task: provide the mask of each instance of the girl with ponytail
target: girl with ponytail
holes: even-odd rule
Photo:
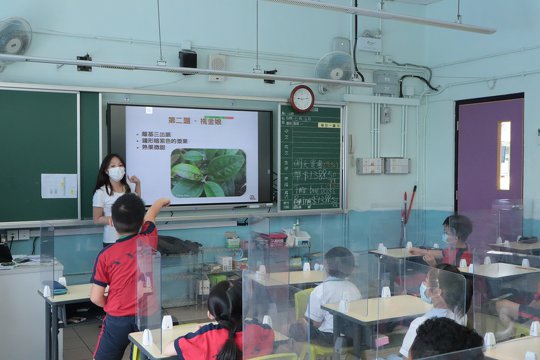
[[[248,358],[271,354],[273,350],[274,332],[268,325],[264,325],[251,321],[242,321],[242,285],[240,281],[222,281],[211,289],[208,300],[208,318],[216,322],[202,326],[196,333],[189,333],[179,338],[167,345],[163,352],[165,355],[176,356],[180,359],[215,360],[241,360],[244,354]],[[249,332],[249,343],[244,344],[244,330]]]

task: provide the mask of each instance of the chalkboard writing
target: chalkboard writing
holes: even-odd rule
[[[301,114],[295,113],[289,105],[281,105],[280,110],[280,145],[279,206],[280,210],[301,210],[340,209],[342,189],[341,154],[342,144],[341,137],[341,109],[334,107],[314,107],[310,112]]]

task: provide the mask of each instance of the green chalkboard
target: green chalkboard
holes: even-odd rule
[[[13,222],[51,220],[79,219],[79,198],[59,199],[43,199],[41,195],[41,174],[78,174],[78,125],[79,105],[77,92],[67,92],[24,90],[0,90],[0,132],[3,136],[0,142],[2,150],[0,165],[2,172],[0,179],[0,197],[2,201],[0,208],[0,222]],[[86,131],[81,133],[81,159],[85,155],[84,162],[81,160],[81,168],[89,162],[94,162],[94,182],[98,164],[98,142],[93,139],[98,137],[98,107],[97,94],[81,93],[80,111],[81,127]],[[92,175],[88,172],[85,177],[81,173],[81,182],[85,187]]]
[[[289,105],[281,105],[280,110],[280,126],[279,130],[280,142],[280,149],[279,160],[280,164],[279,177],[279,209],[283,211],[296,210],[342,209],[342,145],[341,122],[341,107],[314,107],[310,112],[301,114],[295,113]]]

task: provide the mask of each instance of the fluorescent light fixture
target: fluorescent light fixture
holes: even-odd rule
[[[486,34],[492,34],[496,32],[495,29],[444,21],[416,17],[390,13],[384,11],[367,9],[320,2],[319,1],[305,0],[265,0],[268,1],[307,7],[326,10],[348,13],[356,15],[379,18],[381,19],[394,20],[419,24],[440,27],[450,29]]]
[[[126,70],[134,70],[166,72],[185,74],[214,75],[221,76],[269,80],[298,82],[303,83],[313,83],[360,87],[374,87],[375,83],[370,83],[359,81],[354,81],[338,80],[319,78],[312,78],[271,74],[249,73],[206,69],[182,67],[173,67],[157,65],[143,65],[114,63],[91,61],[35,57],[20,55],[16,55],[0,54],[0,66],[2,61],[7,62],[26,62],[50,64],[63,65],[86,66],[104,68]]]

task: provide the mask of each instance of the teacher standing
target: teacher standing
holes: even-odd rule
[[[125,166],[125,161],[117,154],[109,154],[102,161],[98,174],[93,199],[93,223],[99,225],[104,225],[103,247],[113,244],[118,239],[118,235],[111,222],[111,208],[115,201],[121,196],[126,193],[135,192],[140,198],[141,194],[141,188],[140,181],[136,176],[126,177]],[[134,190],[132,184],[128,184],[127,179],[134,184]]]

